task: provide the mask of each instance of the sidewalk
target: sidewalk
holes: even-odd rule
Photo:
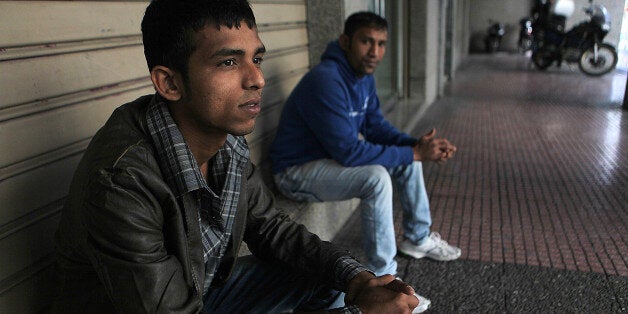
[[[498,54],[494,55],[471,55],[448,88],[446,94],[430,107],[413,132],[417,137],[435,126],[438,135],[448,138],[458,147],[458,154],[445,165],[425,164],[425,177],[431,202],[433,221],[432,230],[441,233],[443,239],[462,248],[463,254],[459,260],[445,263],[399,256],[399,275],[433,301],[432,313],[467,312],[534,313],[545,312],[614,313],[628,311],[628,111],[621,109],[626,83],[626,73],[621,71],[598,78],[587,77],[576,69],[550,67],[545,73],[531,68],[526,58],[519,55]],[[360,231],[352,227],[341,232],[334,241],[348,248],[361,258]],[[359,213],[355,213],[346,226],[359,226]],[[400,238],[400,211],[396,211],[396,232]]]

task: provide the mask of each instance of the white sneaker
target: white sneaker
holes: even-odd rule
[[[422,244],[418,245],[413,244],[410,240],[405,239],[399,244],[398,250],[402,253],[417,259],[425,257],[440,261],[449,261],[457,259],[461,254],[461,249],[457,247],[449,245],[446,241],[441,239],[440,235],[436,232],[432,232],[427,239],[424,240]]]
[[[427,310],[429,307],[431,303],[432,302],[428,299],[416,293],[414,293],[415,297],[419,300],[419,303],[417,307],[413,309],[412,313],[414,314],[417,313],[421,313]]]

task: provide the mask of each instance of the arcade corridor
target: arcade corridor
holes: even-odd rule
[[[533,69],[524,56],[506,54],[469,56],[442,97],[428,109],[412,133],[417,136],[435,126],[438,135],[448,138],[458,147],[458,154],[445,165],[428,164],[424,169],[432,208],[433,230],[441,233],[443,239],[462,248],[463,254],[459,260],[445,263],[399,256],[400,276],[415,286],[419,292],[432,300],[432,312],[602,312],[607,313],[628,311],[628,111],[621,108],[626,84],[626,73],[621,71],[598,78],[590,78],[575,69],[553,67],[544,73]],[[362,256],[358,231],[346,229],[333,240]],[[399,240],[401,212],[396,210],[397,233]],[[360,226],[356,212],[347,225]]]

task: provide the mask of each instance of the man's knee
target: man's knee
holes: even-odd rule
[[[384,189],[388,189],[392,188],[392,183],[390,175],[386,168],[380,165],[372,165],[368,166],[364,166],[363,172],[364,184],[365,186],[375,190],[378,192]]]
[[[420,179],[422,180],[423,175],[422,168],[422,162],[416,161],[406,165],[401,165],[396,167],[389,170],[390,175],[392,176],[394,181],[398,183],[399,185],[404,186],[406,182],[410,181],[411,182],[415,182]]]

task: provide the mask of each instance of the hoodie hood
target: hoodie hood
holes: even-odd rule
[[[358,79],[354,71],[351,67],[348,61],[344,51],[340,46],[338,40],[330,42],[321,57],[321,63],[329,62],[330,61],[339,64],[340,66],[339,68],[343,76],[353,78],[354,81]]]

